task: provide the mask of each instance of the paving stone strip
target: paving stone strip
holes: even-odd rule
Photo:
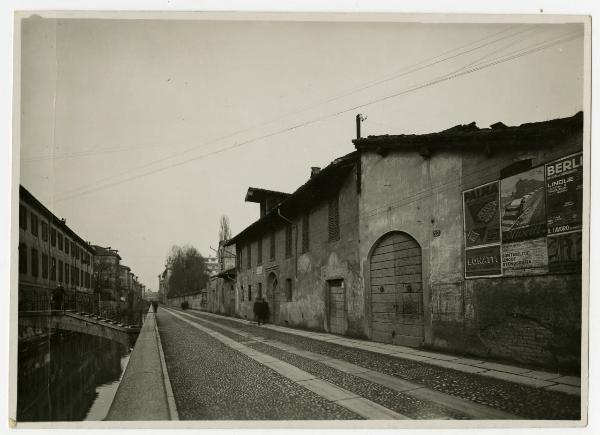
[[[277,325],[267,324],[265,328],[278,332],[296,335],[304,338],[333,343],[341,346],[373,352],[409,360],[425,363],[443,368],[447,368],[466,373],[477,373],[483,376],[499,379],[532,387],[546,389],[552,391],[559,391],[570,395],[581,396],[580,377],[568,376],[562,376],[558,373],[531,370],[526,368],[491,362],[486,362],[468,358],[462,358],[437,352],[430,352],[408,347],[346,338],[329,334],[294,329]],[[228,317],[212,313],[195,311],[204,315],[248,325],[252,323],[247,320]]]
[[[395,412],[367,399],[358,396],[331,383],[318,378],[290,364],[251,348],[220,333],[200,325],[169,309],[163,309],[168,313],[216,339],[222,343],[277,372],[288,379],[326,399],[339,405],[367,419],[383,420],[396,419],[408,419],[408,417]],[[195,317],[188,314],[187,316]]]
[[[253,347],[252,343],[260,343],[325,365],[337,370],[366,380],[403,394],[408,395],[425,402],[432,402],[441,407],[448,408],[463,414],[469,418],[487,420],[521,419],[521,417],[464,399],[426,388],[421,385],[406,381],[397,377],[371,370],[361,366],[320,354],[300,349],[294,346],[273,340],[267,340],[263,338],[246,332],[204,319],[200,320],[198,316],[186,313],[182,313],[204,323],[246,338],[246,342]]]
[[[405,380],[415,382],[427,388],[470,401],[528,419],[579,420],[581,413],[581,400],[578,395],[568,394],[561,388],[536,388],[504,379],[482,376],[478,373],[470,373],[454,370],[450,367],[431,365],[429,361],[422,361],[389,355],[396,352],[381,348],[364,349],[360,347],[349,347],[338,344],[339,337],[321,333],[292,330],[279,331],[270,327],[260,328],[248,321],[217,315],[196,310],[191,310],[189,315],[204,320],[213,319],[220,325],[228,325],[242,331],[250,332],[326,356],[342,360]],[[315,338],[322,335],[326,340]],[[257,337],[262,341],[266,338]],[[419,359],[424,357],[416,355]]]

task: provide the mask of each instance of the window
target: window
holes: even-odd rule
[[[242,284],[241,289],[241,300],[243,303],[245,295],[244,287]]]
[[[262,283],[258,283],[258,297],[259,299],[263,297],[262,288]]]
[[[270,260],[275,260],[275,250],[276,246],[275,233],[273,230],[270,235]]]
[[[83,268],[80,273],[80,280],[81,286],[84,286],[85,280],[85,276]]]
[[[309,215],[308,213],[302,216],[302,253],[305,253],[309,251]]]
[[[252,299],[252,286],[250,285],[248,285],[248,301],[251,301]]]
[[[42,221],[42,240],[44,241],[48,241],[48,224],[44,221]]]
[[[328,239],[330,242],[339,240],[340,235],[339,228],[339,199],[337,195],[329,201],[328,214]]]
[[[292,290],[292,280],[289,278],[287,278],[285,282],[285,292],[287,301],[292,301],[292,295],[293,297]]]
[[[24,274],[27,273],[27,247],[25,244],[21,243],[20,245],[19,243],[19,272]]]
[[[69,239],[65,237],[65,247],[64,252],[67,254],[69,254],[69,249],[70,243]]]
[[[263,261],[262,257],[263,257],[262,251],[263,243],[262,237],[258,239],[257,246],[257,265],[261,265]]]
[[[56,281],[56,258],[52,257],[51,260],[50,274],[50,278],[52,281]]]
[[[65,281],[64,281],[66,285],[69,285],[70,277],[70,268],[69,264],[65,263],[64,262],[64,267]]]
[[[72,241],[70,242],[71,246],[70,248],[71,252],[71,255],[74,259],[75,255],[75,252],[76,246],[74,241]]]
[[[31,272],[32,276],[37,277],[39,274],[39,257],[37,249],[32,248],[31,251]]]
[[[51,246],[53,246],[53,248],[56,244],[56,230],[55,228],[51,228],[50,234],[50,238]]]
[[[287,225],[285,229],[285,252],[286,258],[287,258],[291,257],[292,253],[292,227],[291,225]]]
[[[247,249],[247,269],[251,269],[251,246],[253,245],[249,244],[246,249]]]
[[[73,287],[75,285],[76,273],[75,266],[72,265],[70,266],[71,270],[71,278],[70,282]]]
[[[42,278],[47,279],[48,277],[48,261],[49,259],[47,254],[43,253],[42,254]]]
[[[24,205],[20,205],[19,208],[19,224],[20,228],[26,230],[27,228],[27,209]]]
[[[57,233],[57,241],[58,249],[62,251],[63,249],[63,235],[61,233]]]
[[[38,216],[33,213],[30,214],[31,226],[31,232],[34,236],[38,236]]]
[[[85,275],[85,286],[88,288],[92,287],[91,286],[91,276],[89,272],[86,272]]]
[[[58,282],[61,283],[63,282],[63,264],[62,260],[59,260],[58,263]]]

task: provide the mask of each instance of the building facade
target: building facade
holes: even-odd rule
[[[270,305],[271,322],[409,346],[423,347],[476,356],[498,358],[557,369],[578,369],[581,346],[583,206],[583,116],[580,112],[572,117],[509,127],[499,122],[486,129],[472,124],[424,135],[371,136],[353,141],[357,151],[336,160],[322,170],[313,167],[310,180],[293,193],[271,198],[268,190],[251,188],[245,199],[262,204],[260,218],[225,244],[236,247],[235,315],[252,320],[254,300],[263,296]],[[215,288],[216,305],[209,305],[210,310],[222,310],[220,297]]]
[[[235,244],[237,257],[237,280],[238,316],[253,319],[253,305],[256,298],[264,297],[270,308],[270,320],[274,323],[356,336],[363,335],[364,314],[358,251],[358,214],[357,153],[352,153],[337,160],[322,170],[311,169],[311,178],[302,186],[279,202],[270,198],[268,193],[261,196],[249,195],[256,201],[261,202],[261,209],[266,211],[260,219],[230,240],[228,244]]]
[[[69,296],[91,295],[93,291],[94,258],[95,250],[92,246],[66,225],[66,221],[57,217],[21,185],[19,194],[19,246],[18,250],[19,274],[18,284],[19,288],[19,307],[24,310],[49,308],[51,291],[59,286],[65,289]]]
[[[94,260],[95,280],[96,290],[101,296],[102,300],[113,301],[119,301],[121,297],[120,279],[121,275],[120,264],[121,258],[117,250],[111,248],[94,245],[95,253]]]
[[[579,367],[581,338],[583,165],[583,117],[581,113],[572,117],[511,127],[498,123],[484,130],[471,124],[432,134],[370,137],[354,141],[361,160],[361,194],[359,198],[359,252],[365,291],[365,333],[372,340],[416,346],[423,346],[480,356],[498,358],[553,367]]]

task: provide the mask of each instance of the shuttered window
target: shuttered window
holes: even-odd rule
[[[339,240],[340,235],[339,224],[339,199],[337,195],[329,201],[328,214],[328,239],[330,242]]]
[[[305,253],[309,251],[309,215],[307,212],[302,218],[302,253]]]
[[[262,237],[258,239],[257,246],[257,265],[262,265],[263,261],[263,241]]]
[[[39,255],[37,249],[32,248],[31,251],[31,275],[36,278],[39,274]]]
[[[30,214],[31,222],[31,232],[34,236],[38,236],[38,216],[33,213]]]
[[[48,224],[44,221],[42,221],[42,239],[44,242],[48,241]]]
[[[270,260],[275,260],[275,250],[276,246],[275,233],[273,230],[270,235]]]
[[[52,257],[51,259],[50,278],[52,281],[56,281],[56,258]]]
[[[19,272],[22,273],[27,273],[27,266],[28,262],[27,251],[27,246],[24,244],[19,244]]]
[[[27,209],[24,205],[20,205],[19,208],[19,227],[25,230],[27,229]]]
[[[46,279],[47,277],[48,279],[48,263],[49,259],[47,254],[43,253],[42,254],[42,278]]]
[[[291,225],[287,225],[285,231],[285,252],[286,258],[287,258],[291,257],[292,253],[292,227]]]
[[[63,264],[62,260],[59,260],[58,263],[58,282],[61,283],[63,282]]]

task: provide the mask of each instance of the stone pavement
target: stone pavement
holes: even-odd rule
[[[436,366],[455,370],[466,373],[475,374],[537,388],[541,388],[579,396],[581,382],[580,377],[572,376],[564,376],[558,373],[534,370],[517,366],[461,357],[446,353],[426,351],[408,347],[349,338],[327,333],[302,330],[271,324],[260,326],[276,331],[308,338],[324,342],[328,342],[350,348],[365,350],[398,358],[416,361]],[[256,323],[248,320],[214,314],[198,310],[190,310],[200,312],[205,315],[251,325]]]
[[[144,420],[177,420],[178,417],[163,354],[162,347],[156,324],[155,313],[150,310],[146,317],[144,324],[137,339],[126,369],[108,413],[106,420],[115,421]]]

